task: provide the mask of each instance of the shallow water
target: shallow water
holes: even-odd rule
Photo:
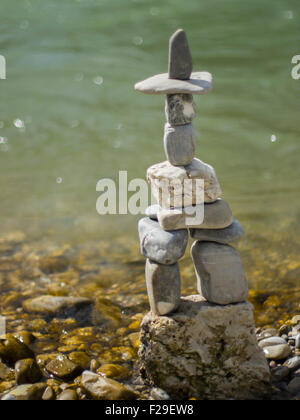
[[[0,7],[0,53],[7,58],[7,81],[0,80],[1,103],[0,122],[0,136],[7,138],[7,144],[0,145],[0,169],[1,235],[16,229],[26,233],[26,244],[37,252],[51,253],[51,246],[61,248],[66,244],[71,248],[85,250],[85,259],[101,266],[118,267],[117,274],[106,275],[107,282],[101,286],[108,297],[111,291],[110,283],[122,289],[125,278],[143,292],[143,259],[139,256],[136,226],[139,216],[99,216],[96,212],[96,183],[101,177],[117,179],[119,170],[127,170],[129,178],[144,177],[148,166],[165,159],[162,144],[164,117],[164,98],[141,95],[133,90],[134,82],[167,70],[168,37],[179,27],[184,27],[188,33],[196,70],[209,70],[215,77],[214,90],[209,95],[196,99],[198,114],[195,124],[197,132],[197,156],[214,166],[223,189],[225,199],[230,202],[235,215],[244,225],[247,235],[240,247],[251,289],[283,296],[299,296],[299,216],[300,212],[299,115],[300,82],[291,78],[291,58],[299,52],[299,30],[300,8],[298,0],[254,0],[250,2],[212,0],[199,2],[128,0],[51,0],[2,0]],[[186,293],[193,293],[195,280],[190,264],[187,259],[184,277]],[[101,254],[88,254],[94,241],[105,245]],[[280,317],[276,304],[269,322]],[[283,310],[294,311],[298,305],[295,301]],[[33,283],[31,293],[36,294],[38,287]],[[126,244],[123,255],[120,246]]]

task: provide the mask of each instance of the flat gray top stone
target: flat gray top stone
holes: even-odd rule
[[[193,67],[192,58],[190,51],[186,34],[183,29],[180,29],[174,33],[170,40],[169,51],[169,78],[172,79],[189,80],[191,75]]]
[[[190,80],[182,80],[170,79],[168,73],[160,74],[145,80],[136,84],[135,87],[136,90],[142,93],[149,94],[190,94],[194,95],[197,94],[199,95],[208,93],[212,87],[213,78],[211,73],[202,71],[204,72],[198,72],[192,73]]]

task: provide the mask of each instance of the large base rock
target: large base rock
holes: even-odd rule
[[[141,374],[145,380],[169,393],[173,398],[180,399],[186,398],[209,399],[258,399],[266,397],[270,390],[270,372],[265,356],[257,344],[254,325],[252,304],[246,303],[224,306],[211,305],[198,296],[192,296],[182,299],[178,312],[167,317],[160,317],[150,313],[144,318],[141,328],[141,345],[139,354],[141,361]]]

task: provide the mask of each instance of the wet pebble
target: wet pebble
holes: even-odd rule
[[[290,331],[291,333],[292,327],[290,325],[282,325],[279,330],[280,337],[281,336],[286,335],[287,337]]]
[[[292,395],[296,395],[296,394],[300,393],[300,379],[299,377],[295,377],[288,385],[288,390]]]
[[[90,365],[91,361],[90,357],[84,352],[72,352],[68,357],[70,361],[79,366],[83,370],[87,369]]]
[[[270,329],[266,329],[264,330],[259,334],[257,336],[258,341],[260,341],[264,339],[273,337],[277,337],[279,336],[279,332],[276,329],[272,328]]]
[[[45,384],[40,383],[38,384],[30,385],[28,384],[19,386],[10,391],[1,399],[4,400],[11,400],[15,401],[18,400],[23,401],[21,400],[32,401],[37,401],[41,400],[45,390],[48,386]]]
[[[8,334],[4,340],[0,340],[0,358],[4,361],[8,363],[15,363],[18,361],[23,359],[34,358],[34,355],[30,348],[18,340],[12,335]]]
[[[300,357],[298,356],[291,358],[287,360],[284,364],[284,366],[288,367],[291,370],[289,371],[294,371],[300,368]]]
[[[123,385],[114,380],[98,375],[88,371],[85,371],[82,375],[81,386],[86,393],[91,397],[96,400],[133,400],[137,398],[137,396],[134,391]]]
[[[6,365],[1,362],[0,363],[0,380],[3,381],[7,380],[11,375],[12,373],[11,371]]]
[[[60,272],[66,271],[68,267],[70,264],[70,262],[66,257],[62,256],[55,256],[53,257],[45,257],[40,260],[39,267],[45,274],[52,274]]]
[[[43,397],[42,395],[42,400],[47,401],[52,401],[56,399],[56,396],[54,390],[53,391],[52,387],[48,386],[44,392]]]
[[[119,380],[128,378],[130,376],[130,372],[129,369],[124,366],[123,366],[116,364],[103,364],[97,371],[98,374],[105,376],[112,379],[119,379]]]
[[[35,298],[27,300],[23,303],[23,307],[26,312],[30,313],[41,314],[51,316],[59,315],[63,314],[67,316],[70,312],[72,314],[75,312],[92,304],[92,302],[90,299],[79,297],[69,297],[55,296],[46,295]]]
[[[287,378],[289,376],[290,372],[289,368],[285,366],[279,366],[281,367],[276,367],[276,368],[272,370],[272,378],[274,382],[280,382]]]
[[[259,343],[259,347],[262,348],[269,347],[277,345],[284,345],[288,343],[281,337],[269,337],[271,338],[266,338],[260,341]]]
[[[36,360],[30,359],[24,359],[26,360],[21,360],[16,363],[15,368],[15,372],[16,382],[18,385],[29,384],[33,384],[37,382],[41,379],[42,375],[42,374],[39,367],[35,361]]]
[[[94,373],[96,373],[96,372],[99,367],[99,363],[100,365],[99,361],[95,360],[97,359],[92,359],[94,360],[91,360],[90,366],[90,370]]]
[[[70,380],[74,378],[79,375],[82,370],[80,367],[71,361],[64,355],[59,355],[53,360],[49,363],[47,364],[46,368],[47,372],[53,375],[58,378],[65,380]]]
[[[281,360],[285,359],[291,355],[292,351],[289,345],[287,344],[279,344],[281,345],[277,345],[266,347],[264,348],[264,352],[267,358],[267,359],[274,360]]]
[[[30,332],[26,331],[22,331],[14,334],[14,337],[24,344],[28,346],[36,341],[36,337]]]
[[[78,396],[76,391],[74,390],[68,389],[64,391],[58,396],[57,400],[66,401],[71,401],[78,400]]]

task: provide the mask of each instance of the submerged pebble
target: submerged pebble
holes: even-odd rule
[[[92,304],[92,302],[90,299],[78,297],[66,297],[45,295],[32,299],[28,300],[23,303],[23,307],[26,312],[32,313],[48,315],[53,316],[63,314],[74,313],[74,311],[81,309],[88,306]]]
[[[74,401],[78,400],[78,396],[76,392],[76,391],[68,389],[68,390],[63,391],[58,397],[57,399],[63,401]]]
[[[4,255],[0,257],[0,297],[1,315],[6,317],[9,335],[0,339],[0,397],[9,400],[53,400],[76,393],[79,399],[99,399],[99,393],[95,398],[81,386],[79,374],[87,368],[97,373],[97,377],[114,380],[114,387],[109,387],[106,381],[104,387],[110,395],[118,396],[114,392],[125,392],[119,380],[132,385],[137,394],[129,398],[162,399],[166,397],[161,390],[155,390],[144,384],[138,374],[136,362],[139,345],[139,325],[149,308],[146,294],[143,262],[139,256],[136,241],[124,240],[118,239],[114,254],[109,243],[103,242],[92,248],[72,249],[68,246],[54,251],[52,256],[40,256],[49,252],[48,248],[35,250],[32,245],[24,241],[23,235],[17,235],[8,242],[0,237],[0,250]],[[292,322],[288,315],[298,307],[299,295],[290,293],[280,297],[279,293],[252,292],[251,297],[256,309],[256,317],[259,326],[265,325],[273,326],[279,321],[279,329],[261,327],[257,332],[260,341],[271,338],[270,343],[276,345],[278,336],[289,342],[291,353],[285,360],[270,360],[274,385],[277,389],[274,398],[287,399],[297,398],[295,382],[288,388],[291,381],[300,377],[297,359],[299,355],[299,318],[295,317]],[[51,302],[65,301],[70,296],[90,301],[83,308],[70,306],[62,307],[57,306],[55,310],[28,311],[23,309],[23,304],[45,297]],[[79,368],[74,376],[60,378],[46,370],[49,363],[62,355]],[[183,295],[194,294],[194,273],[183,258]],[[39,384],[42,379],[29,375],[29,379],[23,379],[31,369],[22,359],[35,359],[46,383]],[[38,383],[17,385],[26,380]],[[262,270],[257,276],[270,275]]]
[[[44,392],[42,398],[42,400],[47,401],[51,401],[56,399],[56,396],[54,391],[52,387],[48,386]]]
[[[4,361],[10,363],[15,363],[20,360],[23,359],[33,358],[34,354],[30,348],[18,340],[12,335],[8,334],[4,340],[0,340],[0,358]]]
[[[6,401],[9,400],[15,401],[13,400],[23,401],[21,400],[30,401],[36,401],[41,400],[45,390],[47,387],[47,385],[42,383],[37,383],[39,384],[29,385],[30,384],[25,385],[21,385],[8,392],[5,396],[2,397],[2,400]]]
[[[46,368],[47,372],[61,379],[66,380],[70,380],[74,378],[79,375],[82,370],[79,365],[76,364],[71,361],[64,355],[59,355],[53,360],[47,364]]]
[[[10,369],[4,364],[0,362],[0,381],[4,381],[11,377],[12,373]]]
[[[24,359],[26,360],[21,360],[16,363],[15,368],[16,381],[18,385],[27,384],[32,384],[37,382],[41,379],[42,375],[42,374],[39,367],[35,361],[36,360],[30,359]]]
[[[122,379],[126,379],[130,376],[130,372],[129,369],[124,366],[119,365],[115,364],[103,364],[97,371],[98,374],[112,379],[117,379],[121,380]]]

